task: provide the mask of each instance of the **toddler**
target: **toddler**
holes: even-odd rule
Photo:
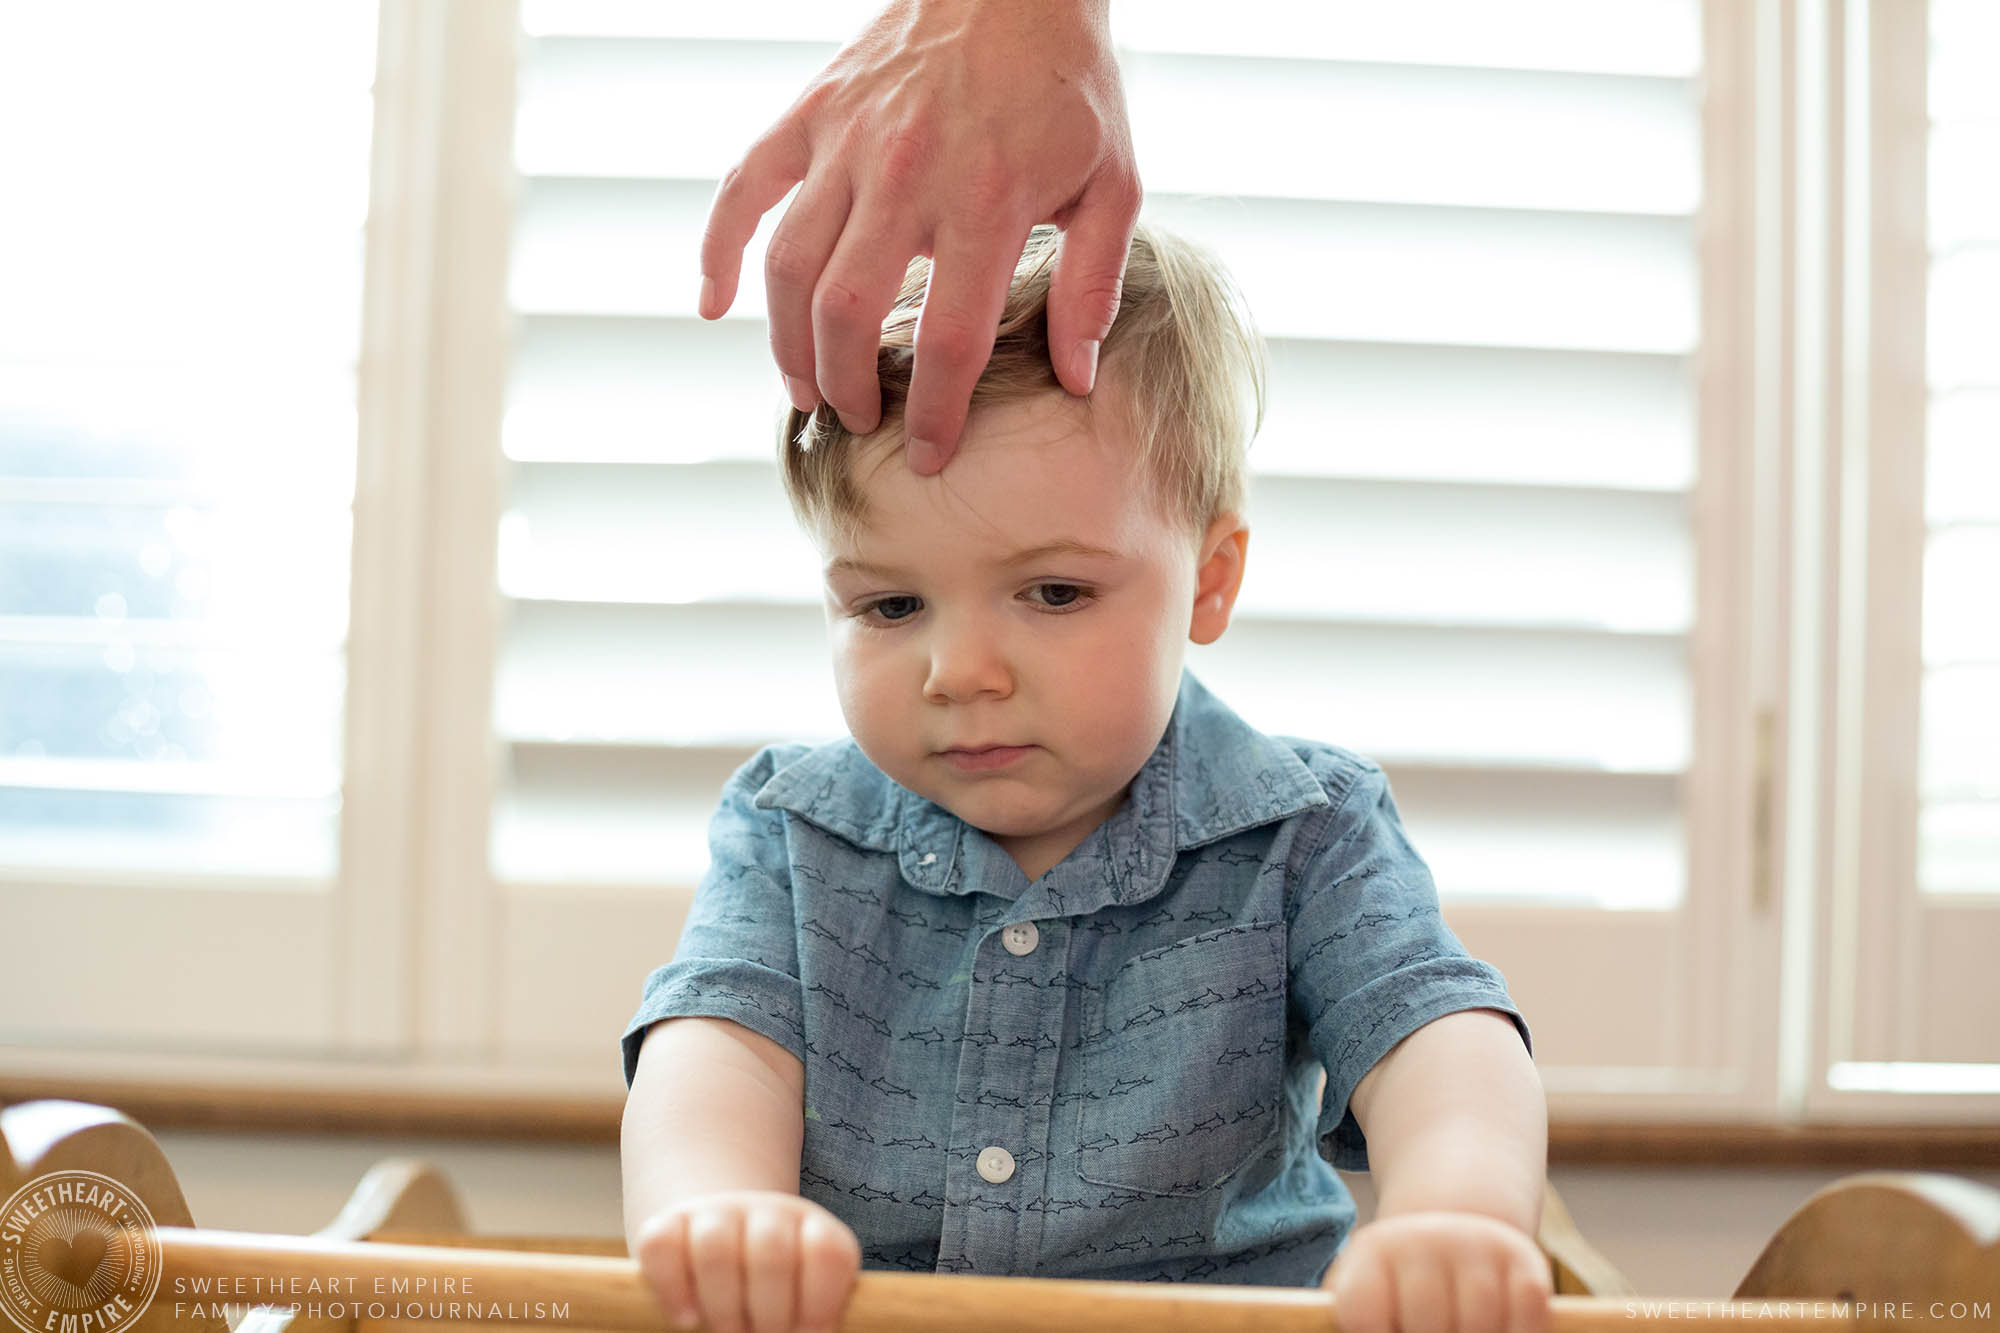
[[[826,1330],[837,1324],[857,1269],[1331,1286],[1346,1333],[1457,1329],[1536,1333],[1546,1318],[1550,1273],[1532,1239],[1541,1203],[1547,1120],[1525,1025],[1495,968],[1469,957],[1441,919],[1432,879],[1405,837],[1381,769],[1334,744],[1261,735],[1183,668],[1186,642],[1211,643],[1225,632],[1246,569],[1245,451],[1263,411],[1262,347],[1220,268],[1184,240],[1141,226],[1093,395],[1073,399],[1050,372],[1044,311],[1060,233],[1037,228],[1020,260],[959,454],[937,477],[909,470],[898,425],[929,263],[915,261],[881,338],[882,427],[852,437],[830,407],[788,414],[780,445],[787,494],[821,552],[834,677],[851,740],[763,748],[730,779],[710,828],[711,855],[672,963],[653,971],[622,1045],[630,1092],[622,1131],[627,1238],[668,1316],[722,1330]],[[1379,1213],[1363,1228],[1335,1168],[1374,1171]]]

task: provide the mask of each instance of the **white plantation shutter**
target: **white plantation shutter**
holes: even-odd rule
[[[1734,895],[1745,877],[1719,840],[1737,778],[1713,776],[1700,820],[1682,800],[1696,770],[1698,546],[1737,520],[1725,493],[1697,520],[1701,460],[1730,442],[1702,439],[1704,35],[1697,1],[1442,3],[1247,5],[1113,5],[1149,217],[1210,245],[1238,278],[1272,348],[1271,410],[1256,445],[1250,570],[1232,630],[1189,663],[1255,726],[1347,744],[1382,761],[1462,938],[1508,971],[1553,1089],[1666,1092],[1728,1098],[1721,1014],[1696,955],[1736,908],[1692,911],[1691,862],[1734,867],[1705,892]],[[491,825],[491,865],[517,954],[566,907],[575,930],[619,935],[593,969],[629,1010],[645,968],[664,959],[707,850],[702,836],[721,780],[763,742],[839,736],[812,549],[794,531],[772,460],[781,394],[765,341],[761,226],[731,315],[708,325],[694,315],[699,236],[719,175],[875,10],[869,3],[707,7],[525,0],[514,155],[519,178],[509,286],[515,333],[501,444],[509,466],[497,561],[504,614],[492,714],[504,754]],[[544,1007],[578,1003],[530,977],[499,1019],[503,1050],[548,1038]],[[1708,659],[1731,661],[1734,616],[1718,604]],[[1601,998],[1606,969],[1635,993]]]
[[[1928,418],[1920,792],[1919,887],[1927,894],[2000,896],[2000,316],[2000,135],[2000,94],[1991,78],[1992,61],[2000,55],[2000,10],[1991,5],[1933,0],[1931,11],[1929,210]]]
[[[0,715],[0,1070],[617,1094],[616,1035],[679,932],[721,783],[759,744],[838,735],[812,551],[792,527],[771,457],[782,397],[765,342],[761,228],[734,312],[715,325],[694,316],[699,234],[719,175],[874,11],[875,0],[698,6],[643,0],[383,0],[381,7],[79,2],[0,17],[0,124],[0,145]],[[1993,715],[1996,440],[1994,10],[1980,0],[1620,0],[1184,3],[1113,5],[1150,216],[1210,244],[1240,279],[1273,349],[1270,412],[1253,452],[1252,561],[1236,624],[1193,667],[1258,726],[1347,744],[1382,760],[1459,937],[1502,968],[1530,1023],[1556,1118],[1969,1120],[1999,1105],[1991,959],[2000,948]]]
[[[2000,573],[2000,330],[2000,198],[1991,164],[2000,154],[2000,104],[1990,74],[2000,53],[2000,11],[1977,0],[1932,0],[1861,11],[1868,23],[1842,32],[1850,123],[1867,130],[1843,151],[1845,245],[1832,253],[1840,263],[1839,427],[1840,484],[1826,512],[1845,592],[1835,613],[1826,816],[1826,967],[1815,983],[1825,1013],[1816,1048],[1825,1054],[1825,1088],[1806,1103],[1825,1116],[1991,1121],[2000,1103],[2000,992],[1991,963],[2000,946],[2000,766],[1994,762],[2000,660],[1995,589]]]
[[[96,1],[8,8],[0,22],[0,432],[0,922],[0,1041],[316,1045],[334,1030],[350,547],[356,460],[356,373],[377,17],[370,6],[281,7],[220,1],[173,6]]]
[[[1949,1116],[1956,1105],[1990,1116],[2000,1103],[2000,1036],[1991,1019],[2000,1002],[1990,963],[2000,943],[2000,614],[2000,320],[2000,192],[1991,163],[2000,158],[2000,100],[1990,74],[2000,51],[2000,10],[1964,0],[1929,0],[1927,44],[1917,34],[1904,61],[1917,88],[1890,105],[1908,131],[1890,140],[1920,162],[1925,204],[1904,235],[1905,212],[1890,209],[1889,240],[1916,257],[1905,269],[1923,328],[1910,327],[1911,342],[1924,348],[1918,385],[1895,400],[1910,410],[1897,424],[1925,446],[1892,454],[1904,476],[1923,479],[1897,491],[1910,510],[1885,523],[1881,563],[1898,571],[1896,588],[1916,611],[1893,622],[1913,639],[1877,691],[1915,734],[1915,745],[1892,754],[1892,857],[1881,876],[1892,905],[1868,923],[1883,927],[1860,948],[1852,1043],[1834,1052],[1832,1083],[1863,1108],[1891,1099]]]

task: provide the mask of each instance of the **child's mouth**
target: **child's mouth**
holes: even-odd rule
[[[1026,756],[1035,746],[992,746],[975,749],[953,749],[942,752],[942,756],[955,767],[963,771],[973,772],[995,770],[1009,765]]]

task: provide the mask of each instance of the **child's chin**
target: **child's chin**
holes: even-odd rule
[[[1025,837],[1036,836],[1050,831],[1050,821],[1046,811],[1023,809],[1014,801],[958,797],[954,799],[931,798],[962,821],[993,837]]]
[[[1051,830],[1044,824],[1031,821],[1022,821],[1013,823],[979,822],[967,819],[966,823],[995,840],[1022,839],[1040,836]]]

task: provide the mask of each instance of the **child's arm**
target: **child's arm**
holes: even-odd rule
[[[1536,1071],[1510,1018],[1499,1011],[1474,1009],[1448,1014],[1423,1026],[1391,1050],[1358,1084],[1349,1102],[1366,1138],[1379,1219],[1407,1212],[1440,1210],[1482,1213],[1508,1223],[1532,1237],[1538,1228],[1546,1172],[1547,1102]]]
[[[623,1115],[621,1135],[625,1230],[629,1244],[640,1227],[668,1205],[692,1196],[724,1190],[763,1189],[797,1194],[803,1134],[803,1068],[797,1057],[767,1037],[724,1019],[691,1017],[666,1020],[653,1026],[644,1040]]]
[[[830,1329],[838,1322],[861,1264],[860,1245],[851,1227],[798,1193],[804,1129],[803,1068],[798,1058],[768,1038],[726,1020],[685,1016],[656,1023],[643,1039],[623,1119],[621,1148],[627,1245],[669,1317],[680,1327]]]
[[[1443,1016],[1418,1029],[1384,1056],[1357,1085],[1349,1104],[1366,1138],[1377,1199],[1376,1219],[1353,1233],[1321,1284],[1334,1291],[1344,1333],[1412,1326],[1451,1329],[1464,1333],[1540,1333],[1546,1326],[1552,1274],[1535,1241],[1544,1187],[1547,1139],[1546,1101],[1537,1073],[1510,1018],[1495,1010],[1467,1010]]]

